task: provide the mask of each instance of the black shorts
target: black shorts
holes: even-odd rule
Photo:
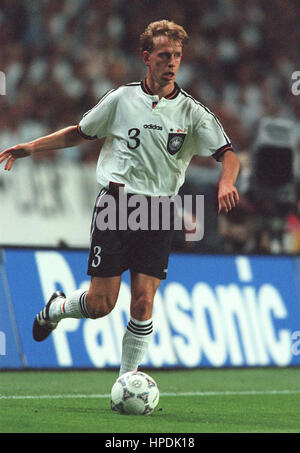
[[[174,216],[171,211],[170,221],[170,225],[167,229],[160,224],[156,229],[151,228],[151,208],[150,197],[144,197],[148,202],[148,229],[141,229],[133,230],[127,226],[124,230],[124,216],[122,225],[120,228],[119,217],[120,198],[118,192],[114,189],[102,189],[97,198],[94,209],[91,227],[91,241],[87,275],[91,276],[108,277],[115,276],[119,276],[128,269],[134,272],[141,273],[155,277],[161,280],[166,279],[167,274],[168,262],[171,249],[174,230]],[[100,217],[104,219],[108,204],[104,202],[106,195],[110,195],[115,200],[116,210],[116,222],[110,225],[106,218],[107,224],[107,228],[103,229],[103,223],[99,222]],[[127,219],[137,207],[127,207]],[[133,195],[127,194],[127,200]],[[101,207],[99,202],[101,198]]]

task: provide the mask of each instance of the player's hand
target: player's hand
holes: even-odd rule
[[[10,171],[16,159],[26,157],[32,154],[32,149],[30,145],[28,144],[20,144],[13,147],[8,148],[0,153],[0,164],[4,161],[6,160],[6,163],[4,169]]]
[[[221,180],[219,184],[218,199],[218,215],[222,212],[228,213],[232,209],[236,206],[239,201],[239,197],[238,192],[235,186],[231,183],[224,181]]]

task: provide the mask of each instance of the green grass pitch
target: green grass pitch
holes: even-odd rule
[[[256,433],[293,433],[300,432],[300,368],[254,368],[252,369],[217,369],[165,370],[144,370],[157,381],[161,394],[159,403],[154,413],[149,416],[136,416],[120,415],[110,410],[110,389],[118,374],[114,371],[103,370],[79,371],[37,371],[15,372],[5,371],[0,373],[0,433]]]

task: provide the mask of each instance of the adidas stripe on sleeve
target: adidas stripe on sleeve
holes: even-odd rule
[[[214,113],[209,110],[205,105],[195,99],[181,88],[181,94],[193,105],[193,131],[194,145],[195,149],[194,153],[201,156],[214,157],[218,162],[221,156],[227,151],[232,149],[231,141],[225,132],[220,122]]]
[[[94,107],[84,114],[80,122],[78,127],[78,131],[84,138],[89,139],[102,138],[106,136],[108,132],[110,123],[110,118],[113,111],[116,100],[116,95],[115,97],[116,90],[111,90],[105,94]]]
[[[199,121],[195,122],[194,132],[195,150],[197,155],[204,156],[210,156],[214,157],[218,162],[221,156],[228,150],[232,150],[232,146],[229,138],[217,118],[211,111],[205,110],[205,112]]]

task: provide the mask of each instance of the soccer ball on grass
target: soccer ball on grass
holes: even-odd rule
[[[156,383],[152,377],[140,371],[135,371],[133,372],[128,372],[119,377],[114,384],[111,391],[111,409],[120,413],[120,414],[143,415],[147,415],[151,414],[157,405],[159,400],[159,391]]]

